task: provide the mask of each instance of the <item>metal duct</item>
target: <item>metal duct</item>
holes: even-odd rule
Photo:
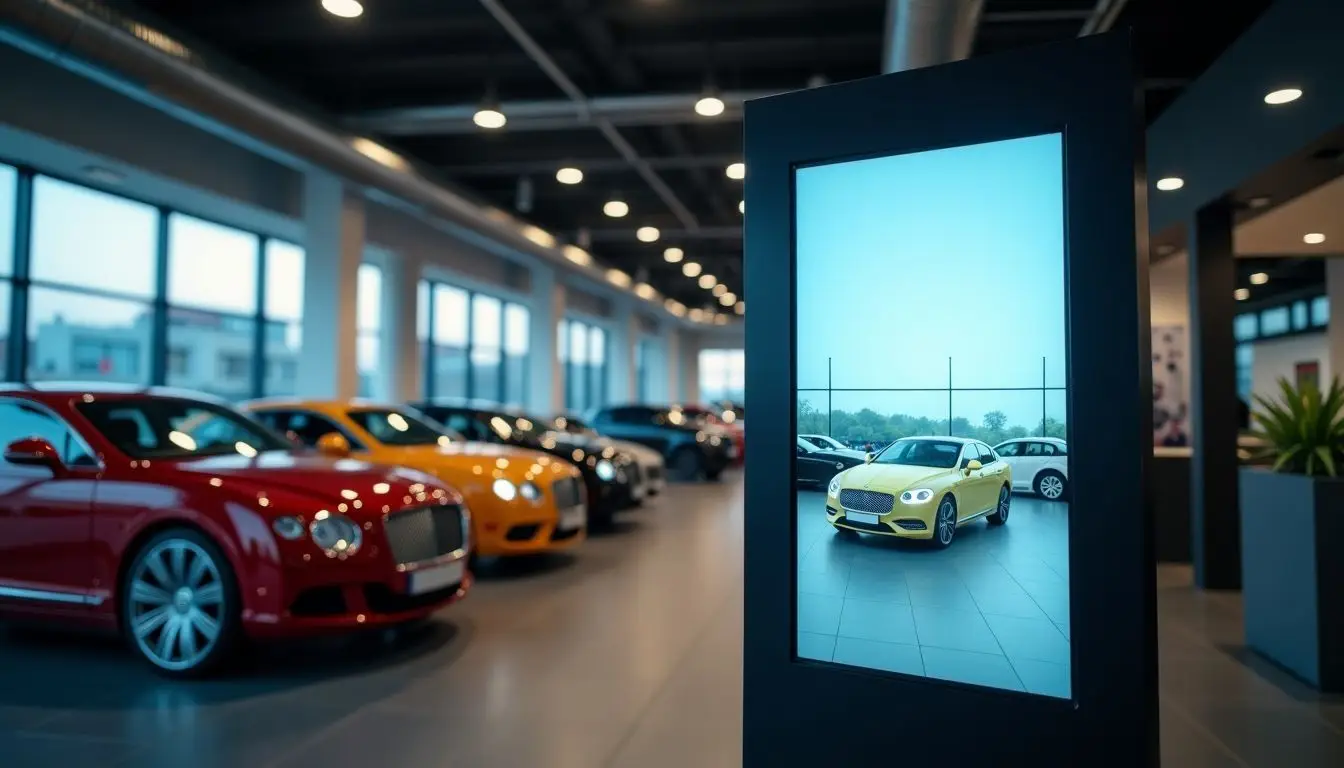
[[[227,128],[241,132],[299,162],[327,170],[358,185],[374,188],[411,207],[465,228],[464,236],[489,241],[574,269],[547,233],[496,210],[485,208],[419,175],[407,160],[367,138],[342,136],[318,120],[288,111],[207,70],[199,56],[177,39],[89,0],[7,0],[0,8],[0,23],[13,26],[25,38],[23,48],[58,65],[88,74],[90,64],[118,74],[149,100],[169,100]]]
[[[981,14],[983,0],[888,0],[885,44],[883,54],[883,72],[888,73],[937,65],[963,59],[970,55]]]

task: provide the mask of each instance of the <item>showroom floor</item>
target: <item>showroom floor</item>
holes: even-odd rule
[[[999,528],[977,520],[960,528],[951,547],[937,551],[924,543],[879,536],[839,534],[824,518],[824,492],[798,493],[798,654],[809,658],[1067,698],[1069,694],[1069,625],[1067,532],[1068,504],[1015,494],[1008,524]]]
[[[393,647],[363,646],[277,649],[255,659],[233,679],[194,684],[169,684],[147,673],[107,642],[24,634],[0,638],[0,763],[5,768],[157,768],[161,766],[272,768],[411,766],[431,768],[731,768],[740,765],[742,629],[740,480],[736,477],[716,486],[674,488],[655,508],[635,512],[621,531],[590,542],[577,557],[509,568],[484,579],[471,599],[445,612],[429,631]],[[1198,593],[1189,588],[1189,569],[1160,569],[1163,763],[1182,768],[1309,768],[1344,765],[1344,699],[1326,700],[1240,649],[1240,600],[1234,595]]]

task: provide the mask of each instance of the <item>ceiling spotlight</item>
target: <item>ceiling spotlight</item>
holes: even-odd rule
[[[1234,291],[1234,298],[1238,301],[1244,301],[1248,299],[1250,295],[1249,289],[1245,288],[1239,288]]]
[[[663,255],[666,262],[671,263],[678,263],[682,261],[684,257],[684,253],[682,249],[677,247],[670,247],[665,250]]]
[[[735,313],[739,315],[745,315],[745,301],[738,301],[734,307]]]
[[[1264,96],[1264,103],[1271,105],[1280,105],[1289,103],[1298,100],[1302,95],[1302,91],[1297,88],[1285,88],[1270,92]]]
[[[683,266],[682,271],[685,276],[693,278],[701,273],[701,265],[695,262],[686,262]]]
[[[711,274],[705,274],[700,276],[698,283],[701,288],[708,290],[713,288],[717,282],[715,276]]]
[[[728,178],[735,180],[741,180],[745,178],[745,164],[740,162],[729,164],[726,169],[726,174]]]
[[[648,300],[652,300],[656,295],[655,289],[649,284],[641,282],[636,285],[634,289],[635,293],[641,298]]]
[[[629,212],[629,205],[622,200],[618,199],[612,199],[605,203],[603,207],[603,212],[608,216],[614,218],[620,218],[626,216]]]
[[[738,210],[740,214],[745,214],[745,201],[743,200],[739,202]]]
[[[324,10],[333,15],[342,18],[356,18],[362,15],[364,10],[362,4],[356,0],[322,0],[321,4]]]
[[[559,183],[570,185],[580,184],[583,181],[584,175],[580,169],[573,167],[562,167],[556,171],[556,178]]]
[[[717,297],[722,295],[728,291],[727,287],[724,283],[719,283],[713,286],[712,291],[713,295]]]
[[[735,294],[728,292],[719,297],[720,304],[725,307],[730,307],[736,304],[737,298]]]
[[[1250,275],[1249,280],[1252,285],[1263,285],[1270,281],[1267,273],[1261,272]]]
[[[482,107],[473,116],[473,122],[479,127],[490,130],[502,128],[506,124],[507,120],[506,116],[497,108],[493,107]]]
[[[650,226],[642,226],[636,232],[636,236],[639,241],[647,243],[651,243],[657,241],[661,234],[658,228]]]
[[[725,325],[728,323],[728,319],[727,315],[723,314],[714,314],[714,323],[717,325]]]
[[[1173,191],[1181,189],[1184,185],[1184,180],[1179,177],[1166,177],[1158,180],[1155,185],[1158,190],[1165,191]]]
[[[692,308],[689,312],[689,319],[693,322],[702,322],[705,318],[705,314],[704,310],[697,308]]]
[[[697,114],[704,117],[715,117],[721,115],[725,109],[725,103],[715,95],[707,94],[697,101],[694,108]]]
[[[1314,245],[1323,243],[1326,238],[1324,234],[1320,233],[1309,233],[1303,236],[1303,243]]]
[[[615,285],[622,287],[629,287],[632,281],[628,273],[613,268],[607,270],[606,275],[608,281]]]

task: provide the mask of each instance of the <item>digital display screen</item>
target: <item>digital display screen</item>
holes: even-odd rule
[[[801,658],[1062,698],[1071,697],[1068,533],[1070,508],[1066,334],[1064,168],[1060,133],[967,146],[802,167],[795,171],[797,431],[796,459],[797,655]]]

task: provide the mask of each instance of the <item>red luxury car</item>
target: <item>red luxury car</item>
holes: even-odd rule
[[[218,666],[241,638],[274,638],[393,625],[418,620],[467,594],[470,516],[457,493],[426,474],[307,453],[225,404],[190,393],[82,385],[0,385],[0,444],[5,446],[0,469],[0,617],[50,621],[122,632],[133,650],[162,672],[174,676],[198,675]]]

